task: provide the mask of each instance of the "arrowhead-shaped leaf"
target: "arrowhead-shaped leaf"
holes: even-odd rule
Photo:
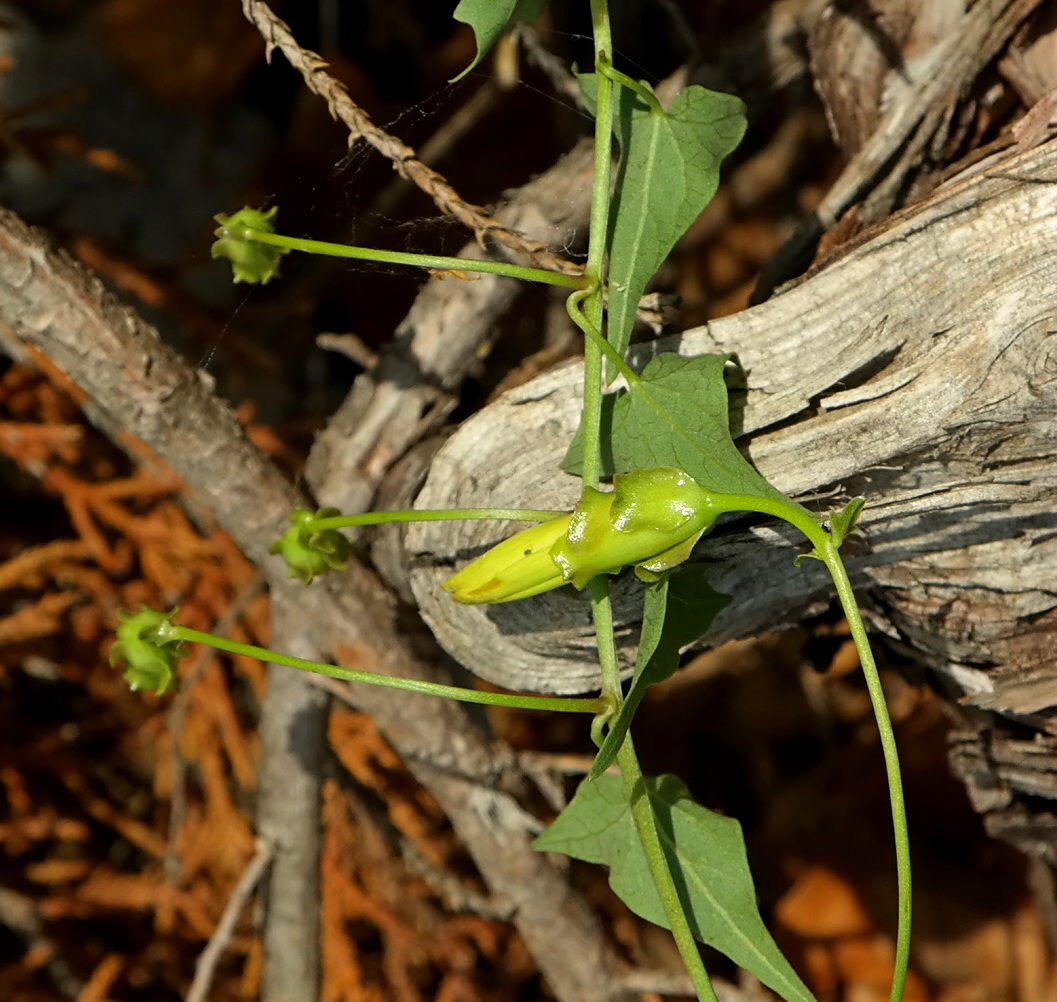
[[[650,107],[641,99],[627,100],[628,89],[618,86],[616,135],[622,151],[611,211],[613,223],[610,251],[608,317],[608,336],[615,349],[623,355],[629,342],[638,304],[647,284],[676,243],[712,199],[719,184],[720,163],[741,141],[746,125],[743,103],[737,98],[692,85],[676,95],[666,112],[657,105]]]
[[[685,786],[674,775],[645,780],[641,795],[649,797],[667,860],[695,937],[725,954],[789,1002],[814,1002],[812,995],[778,949],[760,917],[739,822],[714,813],[693,802]],[[574,798],[550,828],[535,840],[536,849],[555,851],[609,867],[609,882],[615,893],[638,915],[668,929],[664,907],[653,881],[619,776],[604,776],[581,783]]]

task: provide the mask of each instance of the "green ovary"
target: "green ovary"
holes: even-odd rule
[[[718,514],[713,495],[684,473],[671,467],[658,467],[616,476],[612,492],[603,492],[587,487],[573,513],[527,529],[497,545],[443,583],[457,601],[468,604],[500,603],[536,595],[570,582],[580,590],[598,574],[615,574],[628,565],[635,565],[640,577],[650,581],[687,558],[695,543],[713,524]]]

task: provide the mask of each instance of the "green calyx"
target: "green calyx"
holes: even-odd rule
[[[634,565],[639,576],[652,581],[687,558],[700,536],[712,526],[721,510],[712,495],[684,472],[668,467],[656,467],[614,477],[614,490],[605,493],[586,486],[580,501],[572,513],[527,529],[497,545],[443,583],[455,600],[465,604],[501,603],[528,597],[571,583],[580,590],[597,575],[618,573],[624,566]]]
[[[287,564],[290,577],[299,579],[308,584],[316,577],[335,570],[342,571],[346,569],[352,543],[337,529],[316,529],[315,520],[336,517],[341,513],[335,508],[322,508],[314,513],[305,509],[293,509],[290,517],[291,526],[281,538],[272,542],[269,547],[269,553],[282,555]]]
[[[288,253],[288,249],[259,242],[253,239],[253,233],[275,234],[274,220],[278,207],[263,211],[245,207],[230,216],[219,214],[213,218],[220,224],[215,231],[216,240],[211,247],[211,257],[216,258],[227,258],[231,262],[234,281],[261,284],[267,283],[276,275],[281,258]]]
[[[178,610],[163,613],[143,607],[139,612],[117,611],[120,624],[117,630],[117,640],[111,648],[109,659],[111,665],[125,664],[124,678],[133,691],[146,690],[164,694],[176,686],[176,664],[185,653],[186,645],[169,635],[172,620]]]
[[[719,513],[712,494],[682,471],[669,467],[657,467],[615,476],[613,492],[604,493],[587,487],[573,515],[568,532],[551,550],[551,555],[564,580],[581,589],[598,574],[614,574],[627,565],[634,565],[638,575],[646,580],[655,580],[664,572],[686,560],[700,536],[713,525]]]

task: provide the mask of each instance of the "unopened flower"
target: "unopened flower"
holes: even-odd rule
[[[277,273],[280,260],[289,250],[254,240],[252,234],[256,232],[270,234],[275,233],[274,220],[277,210],[276,206],[266,212],[246,207],[229,216],[220,214],[213,218],[220,224],[215,231],[216,240],[211,247],[211,258],[225,257],[231,262],[234,281],[261,284],[267,283]]]
[[[281,555],[287,563],[290,577],[297,578],[308,584],[316,577],[327,573],[332,570],[345,571],[351,548],[350,541],[338,529],[319,529],[315,527],[316,520],[340,515],[339,510],[332,508],[323,508],[314,513],[305,509],[292,509],[290,517],[291,526],[281,538],[272,542],[269,547],[269,553]]]
[[[109,655],[110,665],[125,664],[123,676],[133,691],[146,690],[163,694],[175,685],[177,661],[185,654],[186,645],[166,635],[176,610],[164,613],[142,607],[138,613],[118,611],[120,624],[117,630],[117,640],[113,645]]]
[[[551,554],[552,547],[563,539],[572,519],[572,515],[564,515],[530,527],[499,543],[444,582],[443,587],[450,592],[455,600],[465,604],[501,603],[529,597],[561,586],[565,581]]]
[[[615,574],[626,565],[634,565],[639,577],[652,581],[687,558],[700,536],[712,526],[718,514],[713,495],[680,470],[660,466],[614,477],[614,489],[606,493],[587,487],[573,512],[523,531],[494,547],[443,583],[457,601],[467,604],[506,602],[535,595],[571,582],[579,590],[599,574]]]

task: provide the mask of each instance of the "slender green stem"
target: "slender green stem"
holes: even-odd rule
[[[604,319],[603,287],[609,246],[609,216],[612,163],[612,121],[613,79],[604,71],[611,65],[612,43],[607,0],[591,0],[597,86],[594,175],[589,250],[585,275],[592,283],[588,290],[571,295],[567,305],[571,317],[585,332],[583,431],[583,454],[582,477],[585,486],[597,486],[601,469],[601,410],[603,379],[603,355],[610,357],[615,354],[602,332]],[[691,931],[661,844],[652,807],[644,792],[641,772],[628,734],[617,756],[635,824],[679,948],[701,1002],[717,1002]],[[608,582],[601,576],[589,584],[603,684],[603,694],[611,713],[619,712],[622,696],[615,646]],[[627,369],[622,357],[612,359],[618,372]],[[602,718],[596,718],[595,737],[600,736]]]
[[[651,875],[662,902],[670,928],[699,1000],[703,1002],[718,1002],[687,917],[687,907],[681,898],[670,869],[632,740],[630,733],[625,737],[617,756],[625,793],[636,829],[644,850]]]
[[[830,536],[810,514],[798,505],[789,501],[752,494],[732,494],[715,492],[712,496],[713,502],[721,513],[756,512],[772,516],[787,522],[796,528],[815,546],[830,540]]]
[[[542,522],[568,514],[568,512],[546,510],[490,508],[378,511],[346,516],[342,515],[311,519],[311,528],[320,531],[381,524],[445,521],[482,520]]]
[[[689,924],[685,906],[680,897],[662,845],[652,806],[645,790],[644,780],[629,732],[625,736],[617,755],[617,761],[634,823],[676,943],[701,1002],[718,1002]],[[602,692],[612,714],[619,712],[623,697],[616,654],[608,580],[602,575],[589,582],[603,685]],[[592,736],[601,739],[600,726],[609,713],[596,717]]]
[[[600,72],[597,79],[594,168],[588,254],[584,277],[589,281],[586,294],[576,295],[573,301],[578,305],[583,301],[583,313],[596,331],[603,329],[604,307],[602,289],[605,279],[609,240],[609,221],[613,142],[612,123],[613,82]],[[584,432],[584,453],[582,476],[584,485],[597,486],[601,469],[600,444],[603,368],[600,348],[589,338],[585,343],[584,374],[584,404],[581,424]],[[607,0],[590,0],[596,68],[612,61],[612,39]]]
[[[598,68],[599,72],[607,76],[616,83],[634,92],[650,109],[653,114],[663,115],[664,111],[657,97],[650,88],[617,70],[610,64],[600,64]]]
[[[910,845],[897,745],[882,685],[863,620],[846,570],[832,539],[827,539],[822,545],[816,544],[816,550],[831,574],[858,653],[878,728],[885,766],[894,831],[898,898],[898,920],[893,981],[890,994],[890,1002],[901,1002],[904,993],[909,961],[912,919],[912,887]]]
[[[247,227],[229,226],[227,235],[234,239],[261,243],[286,249],[348,259],[372,261],[385,264],[405,265],[444,271],[460,271],[490,274],[553,285],[576,290],[585,288],[589,281],[581,276],[572,276],[546,270],[522,266],[506,262],[488,261],[359,247],[271,233]]]
[[[797,506],[777,500],[749,495],[718,494],[713,497],[728,511],[756,511],[781,518],[800,530],[814,546],[814,555],[825,564],[832,578],[858,653],[880,737],[890,801],[896,862],[898,905],[898,921],[894,975],[889,1002],[899,1002],[903,997],[909,961],[912,912],[912,891],[910,845],[898,750],[879,674],[853,588],[833,537],[806,512]]]
[[[595,720],[592,737],[602,737],[600,729],[605,720],[618,713],[624,699],[616,651],[614,628],[608,578],[604,575],[599,575],[590,581],[589,586],[593,618],[596,633],[600,670],[602,679],[601,698],[606,702],[606,712]]]
[[[435,683],[389,676],[301,659],[251,645],[241,643],[175,624],[167,624],[164,628],[158,627],[163,633],[163,639],[205,644],[219,650],[322,675],[341,680],[385,687],[420,694],[431,695],[463,702],[536,710],[597,714],[605,709],[605,702],[599,698],[561,698],[485,692]]]
[[[567,301],[567,311],[574,322],[585,333],[586,337],[625,379],[630,386],[634,383],[640,382],[640,378],[586,315],[580,307],[580,303],[585,297],[586,293],[579,293],[569,297]]]
[[[583,459],[581,475],[585,486],[597,487],[601,472],[601,416],[603,381],[603,349],[609,347],[602,332],[604,317],[603,287],[607,270],[613,145],[612,116],[613,83],[599,71],[597,78],[594,167],[588,253],[585,274],[593,283],[589,289],[572,295],[567,302],[568,314],[585,330],[584,397],[581,421],[583,432]],[[603,576],[592,581],[589,586],[602,678],[602,694],[608,710],[594,721],[593,736],[600,737],[604,719],[619,711],[622,695],[616,651],[608,582]],[[596,70],[611,62],[612,39],[607,0],[591,0],[591,10]]]

